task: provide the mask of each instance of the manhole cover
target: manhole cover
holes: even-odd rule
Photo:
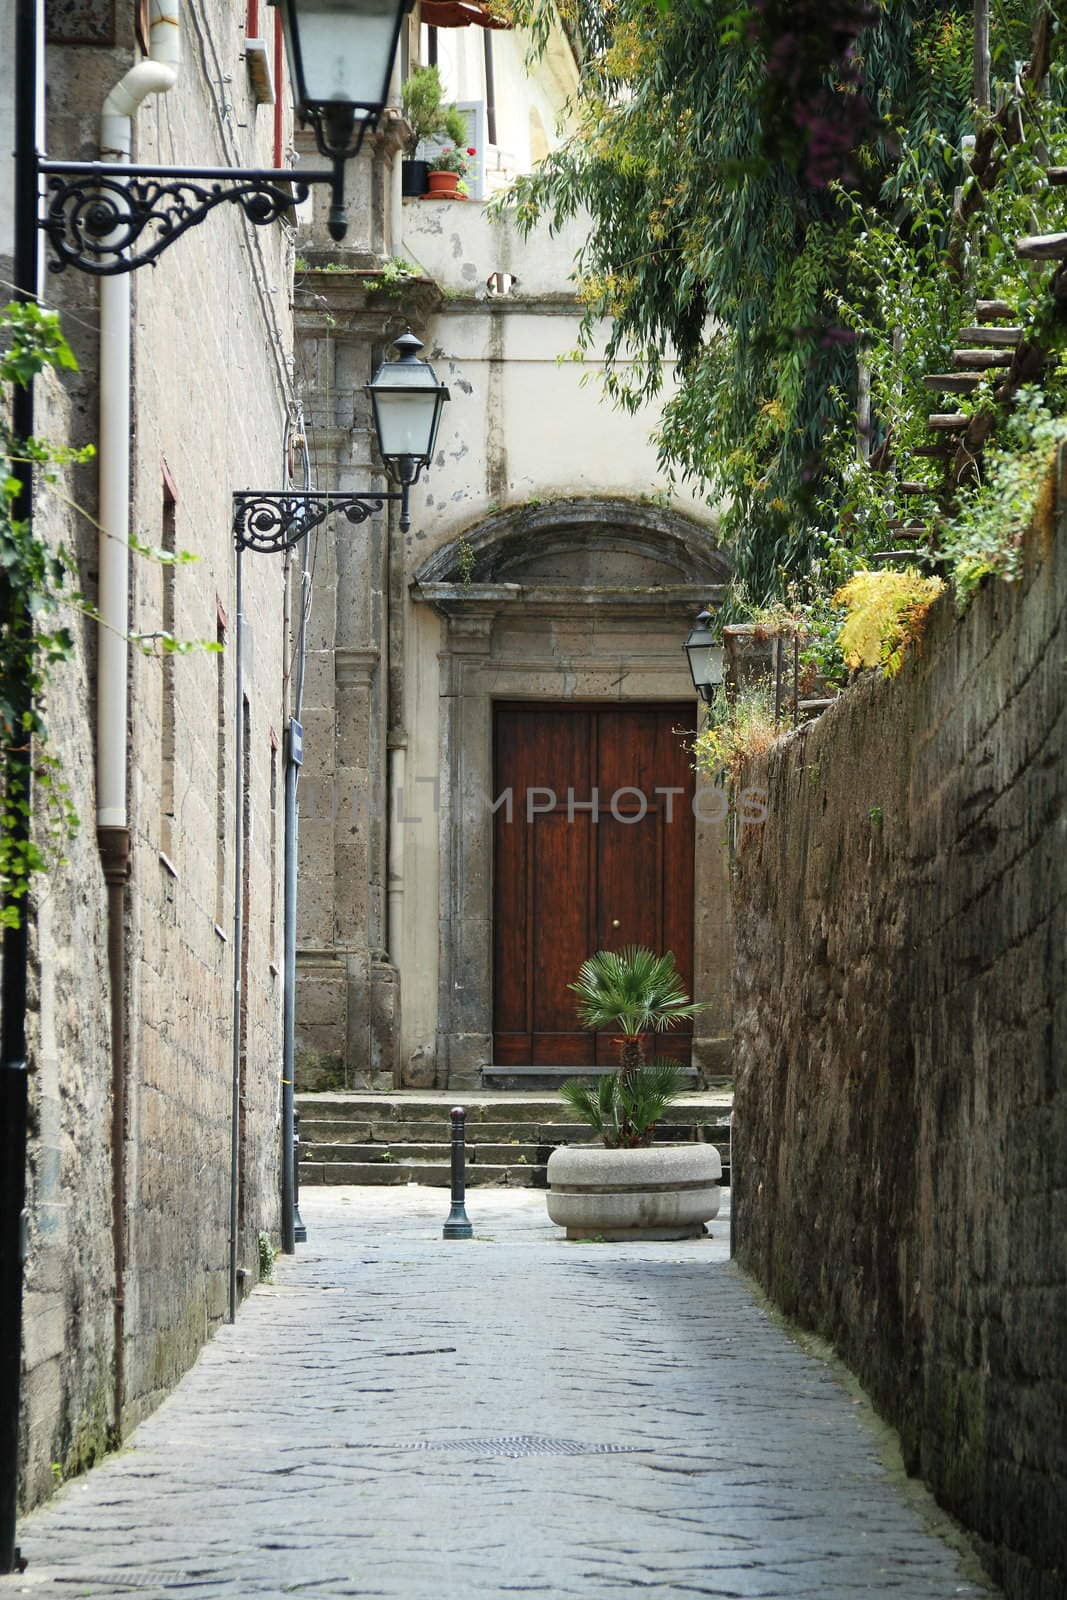
[[[398,1449],[447,1451],[512,1458],[537,1455],[570,1456],[597,1454],[641,1453],[641,1447],[636,1447],[525,1435],[513,1435],[476,1439],[424,1440],[405,1443],[394,1447]]]

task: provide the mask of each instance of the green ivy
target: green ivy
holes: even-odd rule
[[[99,612],[78,590],[76,560],[62,543],[51,546],[37,535],[21,512],[22,473],[32,472],[35,496],[57,483],[57,468],[91,460],[94,448],[74,449],[14,434],[6,404],[0,424],[0,742],[0,927],[20,925],[23,904],[35,877],[58,866],[79,823],[61,761],[51,750],[47,692],[54,670],[72,657],[76,642],[63,614],[72,611],[99,622]],[[25,387],[45,370],[76,371],[77,364],[56,314],[33,303],[12,303],[0,309],[0,386],[8,400],[14,387]],[[130,642],[149,655],[221,650],[217,641],[186,641],[164,631],[130,634]],[[185,564],[197,558],[187,551],[171,552],[146,544],[131,533],[128,542],[132,552],[161,564]]]
[[[74,640],[59,611],[71,592],[72,560],[63,547],[53,549],[33,533],[31,524],[20,514],[21,472],[31,471],[38,482],[53,480],[56,466],[85,459],[93,452],[56,449],[40,439],[18,439],[8,419],[11,407],[5,406],[0,428],[0,582],[4,604],[0,624],[0,744],[3,754],[0,824],[0,926],[18,927],[32,879],[56,864],[78,824],[60,762],[49,750],[45,694],[51,671],[73,653]],[[46,369],[74,371],[77,364],[56,315],[32,303],[12,303],[0,310],[0,381],[7,396],[15,386],[25,387]]]
[[[986,449],[983,479],[959,512],[943,529],[939,553],[951,569],[958,610],[964,610],[985,578],[994,576],[1011,583],[1019,576],[1025,537],[1035,522],[1043,539],[1051,539],[1055,494],[1056,451],[1067,439],[1067,415],[1052,412],[1041,389],[1030,388],[1021,390],[1012,414],[995,443]]]

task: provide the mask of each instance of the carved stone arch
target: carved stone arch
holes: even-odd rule
[[[682,641],[701,605],[716,605],[731,570],[712,525],[647,502],[592,496],[555,499],[496,512],[472,525],[428,556],[411,576],[411,597],[430,606],[446,621],[438,659],[438,851],[440,861],[436,1081],[442,1088],[477,1089],[491,1081],[492,1047],[494,701],[692,703],[695,728],[697,706]],[[697,824],[694,894],[696,998],[712,1002],[694,1041],[694,1063],[704,1079],[725,1072],[729,1031],[728,887],[724,830],[701,818]]]
[[[649,503],[609,497],[572,497],[518,506],[491,515],[458,534],[423,561],[414,578],[415,593],[432,599],[437,585],[492,586],[606,588],[673,588],[697,585],[708,591],[707,598],[730,578],[730,561],[718,544],[714,528],[684,514]]]

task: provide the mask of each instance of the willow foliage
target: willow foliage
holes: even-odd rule
[[[585,210],[591,227],[575,267],[585,309],[584,342],[608,319],[606,390],[629,410],[657,398],[664,401],[657,439],[661,465],[673,478],[698,482],[712,503],[725,502],[723,531],[734,550],[738,582],[755,602],[783,592],[826,553],[826,531],[838,524],[854,466],[859,333],[884,312],[884,289],[861,256],[872,228],[900,244],[899,283],[919,275],[932,290],[915,296],[916,316],[925,319],[912,359],[936,355],[950,336],[970,285],[942,268],[954,190],[965,178],[961,139],[975,126],[971,98],[971,5],[924,0],[733,3],[728,0],[572,0],[568,15],[586,43],[573,134],[512,192],[520,227],[562,223]],[[1031,6],[1023,0],[994,0],[995,74],[1010,76],[1027,46]],[[514,0],[513,14],[543,33],[549,0]]]

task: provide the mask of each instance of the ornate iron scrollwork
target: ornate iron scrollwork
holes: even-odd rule
[[[343,514],[350,523],[359,525],[376,512],[381,512],[388,502],[404,499],[403,492],[386,492],[361,494],[245,491],[234,493],[233,533],[238,548],[267,553],[279,553],[294,545],[333,514]]]
[[[41,170],[48,178],[48,207],[40,225],[48,235],[55,258],[48,264],[54,273],[71,266],[98,277],[121,274],[154,262],[173,241],[204,220],[219,204],[235,203],[255,226],[267,226],[308,198],[311,183],[332,181],[332,173],[311,172],[299,175],[283,171],[229,171],[215,168],[184,176],[172,169],[133,168],[105,163],[61,163],[42,161]]]

